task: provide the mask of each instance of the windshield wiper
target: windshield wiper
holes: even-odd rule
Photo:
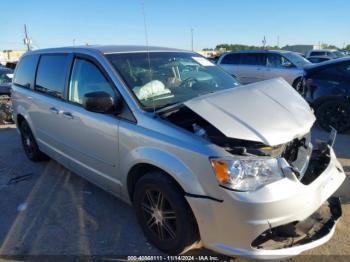
[[[164,105],[160,106],[162,107],[157,107],[160,109],[156,109],[155,113],[165,113],[170,111],[174,111],[172,110],[177,109],[183,106],[183,102],[177,102],[173,103],[168,103]]]

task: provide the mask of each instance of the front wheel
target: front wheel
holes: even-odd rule
[[[297,78],[296,81],[295,79],[292,85],[295,90],[300,94],[303,94],[303,89],[302,80],[301,78]]]
[[[340,98],[338,99],[334,99],[324,102],[316,108],[316,114],[317,120],[320,126],[325,130],[330,131],[330,126],[334,127],[339,133],[345,132],[350,129],[350,101]]]
[[[181,191],[177,189],[175,183],[163,173],[159,172],[151,172],[146,174],[137,182],[133,200],[137,217],[145,235],[155,246],[164,252],[173,255],[180,254],[195,242],[198,238],[198,231],[196,222],[191,210],[184,197]]]

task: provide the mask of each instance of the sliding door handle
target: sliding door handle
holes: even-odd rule
[[[69,112],[63,112],[62,114],[64,118],[71,119],[73,119],[73,115]]]

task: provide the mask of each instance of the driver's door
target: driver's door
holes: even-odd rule
[[[73,170],[105,188],[119,193],[120,189],[120,181],[117,175],[118,159],[118,133],[119,119],[113,115],[90,112],[81,107],[84,94],[97,91],[104,91],[114,97],[116,96],[116,91],[102,72],[97,64],[85,58],[75,57],[69,82],[68,101],[62,109],[62,120],[61,124],[64,130],[65,154],[68,155]]]

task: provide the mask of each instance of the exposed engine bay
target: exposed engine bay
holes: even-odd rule
[[[259,142],[239,139],[227,137],[214,126],[186,106],[182,106],[182,107],[162,113],[161,117],[180,127],[221,147],[228,152],[234,155],[255,156],[269,156],[279,158],[283,158],[287,161],[298,178],[303,183],[308,184],[317,178],[318,174],[322,173],[329,163],[330,159],[328,147],[327,147],[325,142],[319,142],[317,148],[313,148],[311,141],[311,137],[310,133],[283,144],[275,146],[269,146]]]
[[[164,114],[162,116],[174,124],[210,141],[215,144],[223,148],[230,153],[237,155],[247,155],[268,156],[277,157],[281,156],[285,157],[288,162],[294,162],[297,158],[298,148],[301,147],[307,148],[310,141],[310,136],[308,135],[300,139],[294,139],[291,143],[275,146],[268,146],[260,142],[237,139],[227,137],[215,127],[200,116],[184,105],[179,110]]]

